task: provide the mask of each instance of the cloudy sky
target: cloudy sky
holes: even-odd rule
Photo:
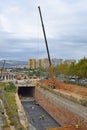
[[[43,58],[47,57],[47,54],[43,35],[41,23],[38,9],[38,5],[40,5],[43,17],[44,24],[46,32],[48,44],[50,52],[51,58],[74,59],[78,59],[76,60],[83,58],[84,56],[87,57],[87,5],[87,0],[36,0],[0,0],[0,59],[19,60],[26,60],[26,62],[28,58]]]

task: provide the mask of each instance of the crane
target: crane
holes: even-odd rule
[[[49,63],[50,72],[51,76],[51,85],[49,85],[53,88],[55,88],[55,81],[53,69],[50,56],[48,45],[45,31],[43,20],[41,11],[40,6],[38,6],[40,17],[43,31],[43,33],[45,41],[47,51]]]
[[[4,64],[2,64],[0,77],[2,79],[4,67],[5,65],[5,59],[3,63]]]

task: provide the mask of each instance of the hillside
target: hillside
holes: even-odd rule
[[[5,60],[5,64],[5,68],[9,68],[19,66],[26,66],[27,65],[27,61],[17,61],[9,60]],[[4,62],[3,60],[0,60],[0,69],[3,65],[3,61]]]

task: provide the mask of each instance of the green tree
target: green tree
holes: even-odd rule
[[[81,78],[87,78],[87,59],[85,58],[83,59],[82,59],[78,62],[77,67],[77,75]]]
[[[57,74],[63,74],[67,75],[68,69],[69,69],[69,65],[66,63],[62,63],[64,64],[61,64],[57,66],[54,68],[54,72]]]
[[[74,63],[74,62],[69,65],[70,64],[64,63],[59,65],[54,68],[54,71],[56,75],[61,74],[63,74],[71,76],[78,76],[80,78],[87,78],[87,58],[84,57],[84,58],[79,61],[78,63]]]
[[[71,76],[77,76],[77,66],[73,61],[69,66],[67,74]]]

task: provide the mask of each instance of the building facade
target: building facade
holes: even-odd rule
[[[41,68],[49,68],[49,60],[46,58],[42,58],[44,59],[36,59],[38,60],[34,59],[28,59],[28,69],[32,69]],[[55,58],[51,60],[52,64],[53,67],[59,65],[63,63],[71,64],[72,63],[76,63],[76,60],[74,59],[66,59],[68,60],[58,59]]]
[[[58,59],[54,58],[53,60],[52,58],[52,65],[55,66],[59,65],[63,63],[63,59]]]
[[[44,60],[44,68],[48,68],[49,66],[49,61],[46,57]]]
[[[40,68],[44,68],[44,59],[38,59],[38,67]]]
[[[36,59],[28,59],[28,69],[35,69],[36,67]]]
[[[76,63],[76,60],[74,59],[68,59],[63,62],[67,64]]]

